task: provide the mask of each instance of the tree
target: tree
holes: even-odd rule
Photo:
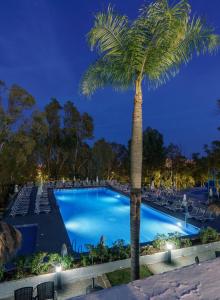
[[[132,280],[139,278],[139,244],[140,222],[141,186],[142,164],[142,84],[144,79],[156,86],[164,82],[172,76],[175,76],[179,70],[182,63],[188,63],[195,51],[197,54],[209,52],[212,53],[219,44],[219,37],[213,33],[213,29],[207,26],[201,18],[191,16],[191,8],[187,0],[181,0],[170,5],[168,0],[157,0],[143,7],[137,19],[130,23],[127,17],[116,14],[110,6],[106,12],[100,12],[96,14],[94,24],[88,35],[88,41],[90,46],[97,51],[97,59],[88,69],[83,78],[81,88],[84,95],[90,95],[100,88],[107,86],[111,86],[116,89],[125,89],[133,86],[135,90],[132,126],[131,151],[131,203],[130,208],[131,254],[131,276]]]
[[[86,140],[93,138],[93,131],[94,127],[92,118],[86,113],[80,114],[80,113],[71,101],[67,101],[64,106],[64,132],[65,140],[66,152],[70,154],[69,157],[67,154],[66,158],[68,158],[69,164],[72,167],[69,169],[69,173],[72,177],[75,176],[79,176],[86,163],[88,163],[89,155],[89,150],[86,144]],[[84,175],[88,176],[88,169],[87,172],[84,168]]]
[[[52,178],[58,178],[58,174],[59,166],[62,154],[62,139],[61,118],[61,113],[62,107],[57,99],[53,98],[52,97],[51,101],[45,108],[46,119],[48,124],[48,130],[47,147],[47,161],[46,165],[47,165],[48,174],[52,176]]]
[[[94,169],[93,173],[97,175],[100,178],[109,178],[111,172],[113,167],[114,155],[111,144],[107,143],[104,139],[97,140],[93,147],[92,152],[93,161]]]
[[[155,129],[148,127],[143,133],[143,175],[148,175],[148,174],[152,175],[152,172],[160,169],[164,167],[165,161],[165,149],[163,139],[163,135]]]

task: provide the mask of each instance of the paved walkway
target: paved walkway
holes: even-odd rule
[[[158,274],[173,270],[177,269],[194,264],[195,264],[195,255],[191,256],[189,256],[181,257],[175,260],[173,260],[171,264],[165,263],[167,262],[162,262],[148,265],[148,267],[153,274]],[[199,256],[199,261],[201,262],[213,259],[216,257],[214,251],[205,251],[207,252],[199,253],[198,258]]]
[[[86,293],[86,289],[92,284],[92,280],[91,279],[87,279],[85,280],[81,280],[77,282],[75,282],[71,284],[66,285],[62,287],[62,290],[57,291],[57,299],[60,300],[64,300],[74,297],[87,294]],[[104,288],[102,289],[111,287],[106,275],[104,275],[97,277],[95,280],[95,284]],[[10,298],[5,298],[1,300],[14,300],[14,297],[8,297]]]
[[[86,289],[92,284],[92,280],[90,279],[86,279],[88,280],[82,280],[75,283],[64,286],[62,290],[58,292],[58,300],[65,300],[69,298],[81,295],[85,295],[86,293]],[[96,285],[100,286],[104,289],[105,288],[111,287],[109,282],[105,275],[104,275],[96,278],[95,283]]]

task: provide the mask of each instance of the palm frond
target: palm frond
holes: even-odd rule
[[[110,6],[106,13],[98,13],[95,17],[95,23],[88,35],[88,40],[91,47],[97,51],[98,59],[87,71],[82,81],[82,91],[86,96],[92,93],[97,89],[108,85],[117,88],[126,88],[137,80],[145,79],[156,87],[173,77],[179,72],[180,68],[183,63],[187,64],[195,54],[214,53],[218,48],[220,44],[220,39],[218,35],[214,34],[214,30],[206,24],[204,20],[198,17],[191,17],[191,9],[188,0],[183,0],[175,1],[171,6],[169,0],[156,0],[149,5],[142,8],[138,17],[133,23],[129,23],[126,16],[121,16],[116,14]]]
[[[88,96],[92,95],[97,89],[103,88],[107,86],[110,86],[116,89],[124,90],[130,87],[134,81],[134,77],[132,73],[128,69],[126,64],[119,60],[115,61],[104,58],[100,58],[100,59],[90,66],[87,71],[84,75],[81,82],[81,91],[83,95]]]
[[[92,49],[97,48],[98,52],[103,54],[107,56],[108,55],[119,55],[124,48],[124,42],[123,40],[126,33],[127,25],[127,16],[121,16],[116,14],[110,5],[106,13],[100,12],[96,14],[95,19],[94,25],[88,35],[88,42]]]

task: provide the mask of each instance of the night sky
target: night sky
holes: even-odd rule
[[[133,91],[123,92],[115,92],[110,89],[99,90],[89,101],[79,94],[79,83],[83,73],[94,58],[94,54],[90,52],[86,42],[86,34],[92,26],[94,13],[106,7],[110,1],[88,0],[0,0],[0,79],[6,81],[7,84],[16,83],[24,87],[36,97],[38,107],[42,108],[52,97],[56,97],[62,104],[69,99],[74,101],[79,110],[88,112],[95,120],[95,139],[103,137],[108,140],[126,144],[130,136],[133,99]],[[201,152],[204,144],[220,137],[217,129],[220,125],[220,114],[217,109],[216,100],[220,98],[220,52],[215,56],[196,57],[187,67],[183,66],[181,73],[165,85],[156,90],[148,91],[147,86],[144,86],[144,102],[143,111],[144,127],[150,126],[157,129],[163,133],[166,144],[170,142],[178,144],[187,156],[192,152]],[[209,24],[215,26],[216,32],[220,34],[220,0],[191,0],[193,11],[197,14],[205,16]],[[119,12],[126,14],[131,18],[135,18],[144,0],[113,0],[111,2]]]

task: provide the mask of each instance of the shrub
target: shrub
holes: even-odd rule
[[[28,257],[21,256],[19,257],[15,260],[16,269],[15,278],[18,279],[25,277],[26,272],[27,274],[27,269],[29,265],[30,258]]]
[[[173,245],[176,249],[180,248],[181,242],[180,238],[180,234],[177,232],[173,233],[169,233],[168,235],[164,234],[157,234],[155,239],[152,244],[154,248],[161,250],[166,250],[166,244],[169,243]]]
[[[128,246],[125,246],[125,244],[124,240],[120,239],[113,243],[113,244],[112,248],[109,249],[110,257],[111,260],[116,260],[125,259],[129,257],[129,255]]]
[[[81,263],[83,267],[85,267],[89,265],[90,265],[89,257],[85,255],[82,255],[81,258]]]
[[[49,263],[48,254],[44,252],[41,252],[34,254],[31,259],[30,264],[31,273],[36,275],[47,272],[49,268],[50,264]]]
[[[69,255],[68,255],[61,257],[61,264],[64,270],[70,269],[70,268],[74,266],[74,260],[73,256]]]
[[[0,265],[0,282],[3,280],[4,276],[4,267],[1,263]]]
[[[182,246],[181,245],[180,233],[176,232],[174,233],[169,233],[168,236],[167,242],[169,242],[174,245],[174,248],[178,249]]]
[[[141,255],[150,255],[155,253],[156,251],[155,250],[156,246],[154,249],[153,245],[149,245],[141,247]]]
[[[216,241],[219,239],[219,235],[217,231],[213,228],[212,227],[208,227],[203,229],[200,231],[200,239],[203,244]]]
[[[166,246],[166,242],[167,236],[164,234],[157,234],[155,238],[155,239],[152,244],[154,248],[162,250],[164,250]]]
[[[188,238],[184,238],[182,239],[181,240],[181,247],[186,248],[192,246],[192,241]]]
[[[104,243],[100,241],[101,242],[96,245],[98,246],[95,246],[91,244],[87,244],[84,246],[88,249],[89,255],[89,259],[91,262],[91,264],[98,263],[102,263],[106,261],[109,261],[110,255],[109,249],[108,247],[104,245]]]

